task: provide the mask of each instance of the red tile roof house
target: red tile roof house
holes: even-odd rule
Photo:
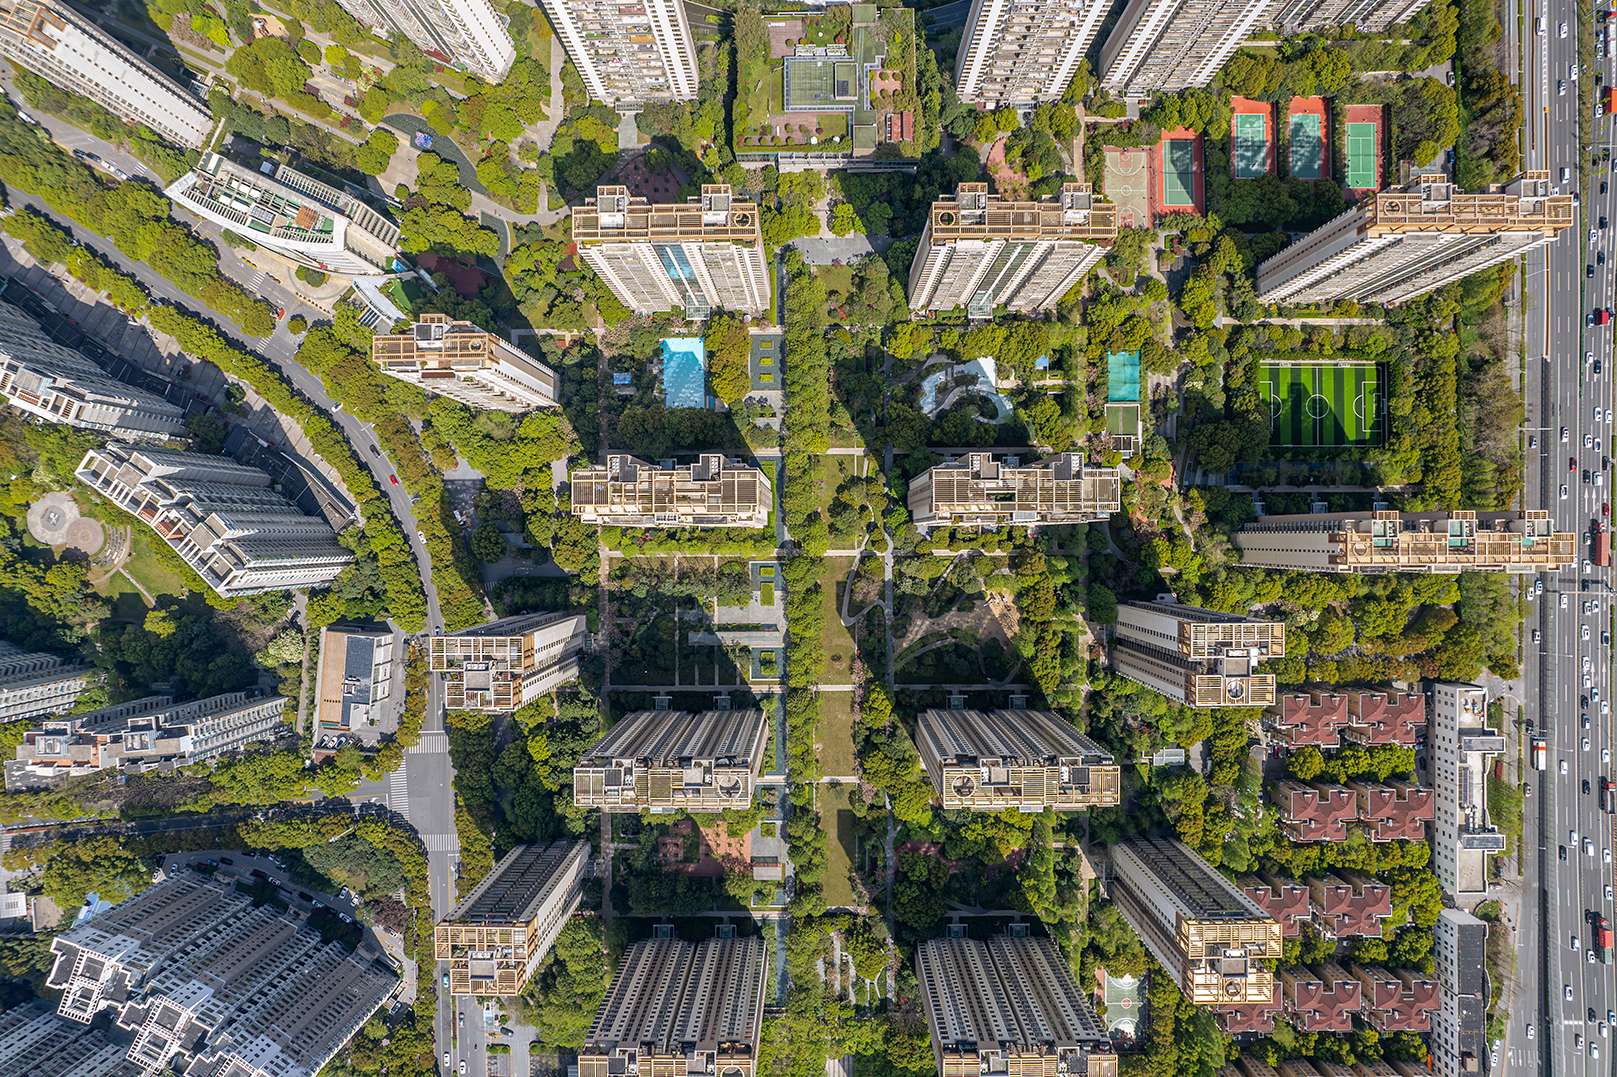
[[[1434,790],[1402,779],[1392,779],[1384,784],[1364,783],[1353,781],[1347,783],[1356,795],[1359,822],[1365,824],[1370,839],[1375,842],[1398,840],[1426,841],[1426,824],[1435,820]]]
[[[1382,934],[1382,921],[1392,914],[1390,886],[1370,877],[1339,869],[1335,874],[1308,880],[1315,921],[1324,935],[1336,938]]]
[[[1298,693],[1285,695],[1265,710],[1265,724],[1276,733],[1277,740],[1293,748],[1310,745],[1326,748],[1339,747],[1339,731],[1348,724],[1347,697],[1315,691],[1307,695]]]
[[[1431,1014],[1439,1008],[1438,984],[1410,970],[1389,970],[1384,968],[1354,966],[1351,970],[1361,984],[1363,1004],[1360,1016],[1381,1032],[1428,1032],[1431,1026]]]
[[[1344,786],[1310,784],[1288,779],[1278,783],[1274,800],[1279,804],[1281,828],[1291,840],[1299,842],[1345,841],[1347,837],[1347,823],[1357,820],[1357,807],[1353,792]]]
[[[1310,895],[1308,887],[1293,880],[1267,875],[1243,877],[1237,882],[1245,894],[1281,925],[1283,936],[1288,938],[1299,936],[1302,924],[1311,917]]]
[[[1274,1031],[1274,1016],[1284,1008],[1281,985],[1277,982],[1274,987],[1272,1003],[1253,1003],[1222,1006],[1214,1008],[1214,1016],[1222,1030],[1228,1034],[1235,1035],[1246,1033],[1269,1033]]]
[[[1351,1032],[1353,1015],[1361,1009],[1361,984],[1345,970],[1331,963],[1318,966],[1284,969],[1278,975],[1284,989],[1285,1009],[1289,1020],[1300,1032]]]
[[[1366,745],[1394,744],[1413,748],[1417,733],[1427,725],[1426,696],[1416,693],[1399,693],[1389,690],[1385,692],[1361,692],[1348,696],[1348,714],[1351,722],[1341,732],[1342,739]]]

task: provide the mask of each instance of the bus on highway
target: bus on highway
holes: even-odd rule
[[[1547,768],[1547,746],[1544,738],[1537,737],[1532,740],[1532,763],[1534,768],[1544,772]]]

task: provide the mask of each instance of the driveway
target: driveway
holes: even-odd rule
[[[813,265],[831,265],[835,259],[846,263],[873,252],[882,253],[892,244],[892,238],[884,236],[871,237],[858,233],[840,238],[801,238],[794,241],[794,246],[802,253],[805,263]]]

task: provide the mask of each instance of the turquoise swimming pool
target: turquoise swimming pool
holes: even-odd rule
[[[662,376],[665,393],[665,406],[672,408],[703,408],[707,406],[705,387],[705,346],[702,338],[666,338],[662,341],[663,358]]]

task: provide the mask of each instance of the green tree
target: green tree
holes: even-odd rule
[[[504,559],[509,554],[509,547],[500,529],[491,521],[484,521],[473,533],[471,541],[472,552],[485,564],[494,564]]]
[[[709,387],[714,395],[732,407],[739,403],[751,388],[751,339],[744,320],[740,316],[720,311],[710,319],[704,342],[708,358]]]

